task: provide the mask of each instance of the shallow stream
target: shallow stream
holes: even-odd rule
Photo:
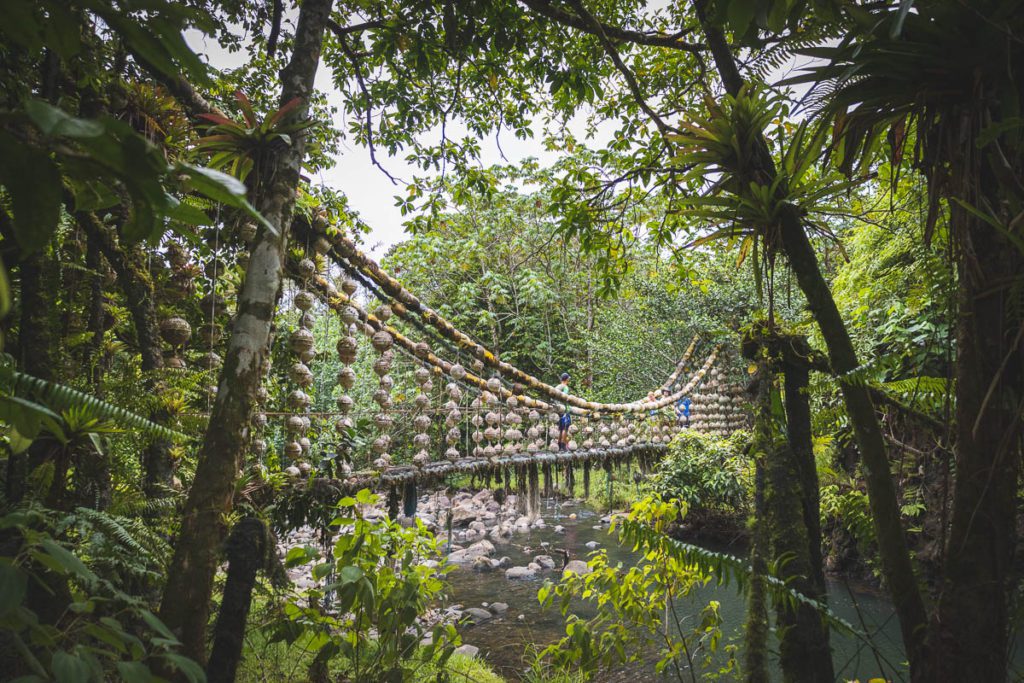
[[[463,642],[479,647],[481,656],[511,682],[520,678],[531,656],[529,652],[538,650],[564,635],[564,623],[558,609],[541,610],[536,595],[544,578],[557,578],[558,571],[545,571],[533,580],[507,580],[502,570],[482,574],[465,567],[448,576],[452,585],[451,601],[467,608],[498,601],[508,603],[509,609],[504,614],[463,630]],[[866,643],[854,637],[833,632],[831,639],[837,676],[840,680],[858,679],[862,681],[882,675],[892,681],[906,680],[906,674],[897,622],[892,606],[885,597],[867,587],[829,579],[829,600],[832,611],[839,617],[870,635],[877,657]],[[629,548],[622,548],[599,522],[603,514],[568,503],[560,507],[553,501],[546,501],[541,511],[548,526],[516,534],[507,542],[495,542],[495,557],[508,556],[514,566],[527,565],[537,554],[549,554],[561,565],[560,549],[567,549],[573,559],[586,559],[591,550],[585,544],[594,540],[607,550],[611,562],[621,561],[627,567],[638,558]],[[740,642],[745,611],[744,598],[733,585],[717,586],[713,583],[697,591],[677,606],[680,618],[692,617],[711,600],[719,601],[725,632],[736,644]],[[605,676],[601,682],[674,680],[675,676],[663,678],[655,674],[651,666],[631,665]],[[577,602],[575,613],[585,618],[593,615],[586,603]],[[719,551],[739,553],[737,549],[711,548]],[[556,524],[565,527],[563,532],[553,531]],[[570,513],[576,513],[576,520],[569,519]]]

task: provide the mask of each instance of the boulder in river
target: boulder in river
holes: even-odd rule
[[[451,553],[447,558],[449,563],[456,564],[472,564],[478,557],[488,557],[493,554],[495,549],[492,543],[486,540],[481,540],[462,550],[457,550]]]
[[[536,571],[527,567],[512,567],[506,570],[505,574],[506,578],[512,580],[533,579],[536,575]]]
[[[474,625],[490,619],[494,616],[489,610],[476,607],[471,607],[463,610],[463,615],[469,618],[469,619]]]
[[[553,558],[549,555],[539,555],[534,558],[534,562],[539,565],[543,569],[553,569],[555,566],[555,562]]]
[[[475,646],[468,644],[463,644],[454,650],[454,653],[460,655],[471,658],[477,656],[479,652],[479,648]]]
[[[591,569],[586,562],[579,560],[569,561],[563,570],[563,574],[570,573],[575,573],[581,575],[585,575],[591,573]]]

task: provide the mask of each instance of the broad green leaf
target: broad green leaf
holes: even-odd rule
[[[87,663],[81,658],[61,650],[54,653],[51,660],[51,668],[57,683],[87,683],[90,678],[90,669]]]
[[[67,549],[55,541],[47,538],[42,540],[40,544],[47,554],[52,558],[65,570],[70,574],[90,583],[96,580],[96,575],[84,565],[80,559]]]
[[[97,121],[82,119],[70,115],[61,109],[41,100],[35,99],[27,99],[24,105],[25,110],[29,117],[44,134],[50,136],[64,136],[74,138],[93,138],[104,134],[104,126]]]
[[[20,606],[25,597],[27,588],[27,575],[10,564],[2,563],[0,567],[0,617]]]
[[[24,252],[34,252],[44,247],[57,228],[61,210],[62,186],[60,173],[48,153],[16,139],[6,131],[0,131],[0,184],[5,186],[10,196],[15,238]]]
[[[156,679],[148,667],[141,662],[129,662],[123,661],[117,663],[117,669],[122,679],[126,683],[155,683]]]

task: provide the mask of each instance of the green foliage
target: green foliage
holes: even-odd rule
[[[821,487],[820,494],[820,513],[823,527],[839,524],[853,536],[865,557],[872,557],[874,553],[871,549],[876,538],[867,494],[859,489],[843,489],[837,484],[829,484]]]
[[[429,630],[418,621],[430,601],[438,597],[445,588],[444,576],[448,569],[424,566],[422,559],[438,555],[436,540],[417,519],[416,525],[406,528],[394,521],[370,522],[363,517],[358,506],[374,504],[378,497],[364,489],[354,497],[343,498],[338,504],[339,515],[331,523],[338,531],[331,558],[312,567],[312,577],[327,580],[323,588],[311,589],[303,600],[285,603],[281,620],[272,625],[272,640],[302,645],[303,650],[315,652],[317,659],[326,662],[340,655],[346,672],[356,681],[412,681],[423,666],[434,666],[438,671],[438,680],[448,680],[447,662],[460,640],[452,625],[436,625],[430,632],[432,645],[419,646]],[[315,561],[318,553],[310,547],[292,547],[284,561],[291,567]],[[315,607],[330,600],[330,613]],[[377,634],[371,645],[371,632]]]
[[[679,500],[689,509],[719,510],[739,514],[748,510],[751,504],[753,465],[747,453],[749,446],[749,435],[738,431],[725,439],[684,429],[670,443],[668,455],[661,461],[647,483],[648,489],[664,500]]]
[[[588,564],[590,572],[585,574],[567,573],[559,584],[546,583],[537,596],[543,606],[558,605],[566,621],[566,636],[540,653],[561,668],[577,668],[590,679],[614,664],[644,660],[651,650],[657,651],[656,672],[672,672],[681,681],[685,676],[735,673],[735,646],[723,644],[718,602],[712,601],[692,617],[681,617],[675,606],[710,579],[702,567],[675,553],[667,553],[661,543],[643,547],[643,559],[633,567],[612,566],[604,549],[594,553]],[[681,511],[677,503],[648,500],[636,504],[629,518],[631,522],[650,526],[655,533],[661,533],[679,518]],[[587,621],[569,612],[574,600],[589,600],[596,603],[598,614]],[[721,650],[726,656],[726,663],[715,671],[715,658]]]
[[[25,683],[45,681],[99,683],[115,678],[129,683],[152,681],[158,668],[176,670],[191,683],[206,681],[201,666],[177,652],[180,643],[144,602],[120,588],[129,573],[123,571],[125,563],[147,574],[146,557],[131,557],[134,551],[147,548],[115,519],[92,511],[63,518],[38,507],[26,507],[0,517],[0,529],[19,543],[12,555],[0,557],[0,632],[12,643],[26,675],[17,679]],[[57,603],[59,618],[47,617],[36,611],[40,603]],[[63,541],[74,528],[71,537],[85,538],[85,542],[74,547]],[[48,591],[50,596],[29,601],[31,592]],[[109,573],[111,559],[123,566]],[[104,532],[112,535],[99,538]]]

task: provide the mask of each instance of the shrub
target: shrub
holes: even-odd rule
[[[712,510],[747,511],[752,493],[753,465],[746,453],[749,443],[749,433],[737,431],[725,439],[686,430],[676,436],[670,445],[668,454],[648,481],[650,491],[665,500],[680,500],[691,510]]]

